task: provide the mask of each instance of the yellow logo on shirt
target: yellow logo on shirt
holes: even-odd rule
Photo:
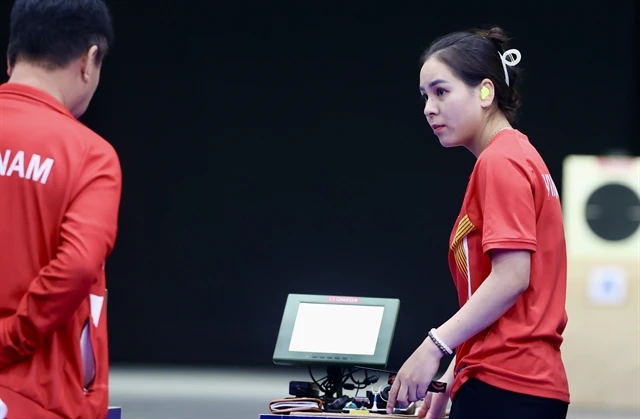
[[[465,238],[471,233],[477,230],[466,214],[460,220],[457,226],[455,235],[449,248],[453,251],[457,267],[469,282],[468,253],[468,248],[466,248],[466,242]]]

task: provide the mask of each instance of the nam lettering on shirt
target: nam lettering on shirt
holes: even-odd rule
[[[542,158],[525,135],[516,130],[506,130],[498,133],[491,143],[479,156],[470,178],[460,213],[450,236],[449,266],[457,289],[460,307],[465,304],[491,272],[490,252],[495,249],[527,250],[531,252],[530,286],[499,320],[458,347],[456,351],[455,379],[452,388],[452,398],[463,383],[472,377],[506,390],[569,402],[569,389],[560,349],[563,332],[567,323],[565,305],[567,268],[565,239],[561,205],[557,188]]]
[[[46,184],[54,164],[54,160],[50,158],[44,158],[37,154],[32,154],[25,158],[25,153],[22,149],[15,152],[11,150],[0,150],[0,176],[16,176],[25,179]]]

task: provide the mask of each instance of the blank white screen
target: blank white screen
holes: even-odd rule
[[[374,355],[383,315],[384,307],[377,306],[301,303],[298,310],[288,351],[303,352],[340,354],[361,355]]]

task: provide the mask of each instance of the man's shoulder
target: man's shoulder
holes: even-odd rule
[[[0,103],[0,112],[11,115],[3,125],[6,129],[19,132],[24,136],[44,137],[48,139],[49,144],[57,144],[62,143],[77,149],[78,155],[82,155],[85,150],[98,150],[109,155],[115,156],[115,150],[109,142],[82,122],[73,116],[58,102],[45,92],[28,85],[13,83],[0,84],[0,94],[3,99]],[[12,122],[15,124],[13,128],[9,127]]]
[[[79,121],[77,121],[77,125],[78,134],[81,139],[86,145],[87,147],[96,151],[101,152],[105,154],[110,157],[117,158],[117,153],[113,145],[103,137],[99,134]]]

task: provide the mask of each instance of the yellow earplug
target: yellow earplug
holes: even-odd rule
[[[490,90],[485,86],[484,85],[481,89],[481,98],[482,100],[486,99],[489,95],[490,94]]]

